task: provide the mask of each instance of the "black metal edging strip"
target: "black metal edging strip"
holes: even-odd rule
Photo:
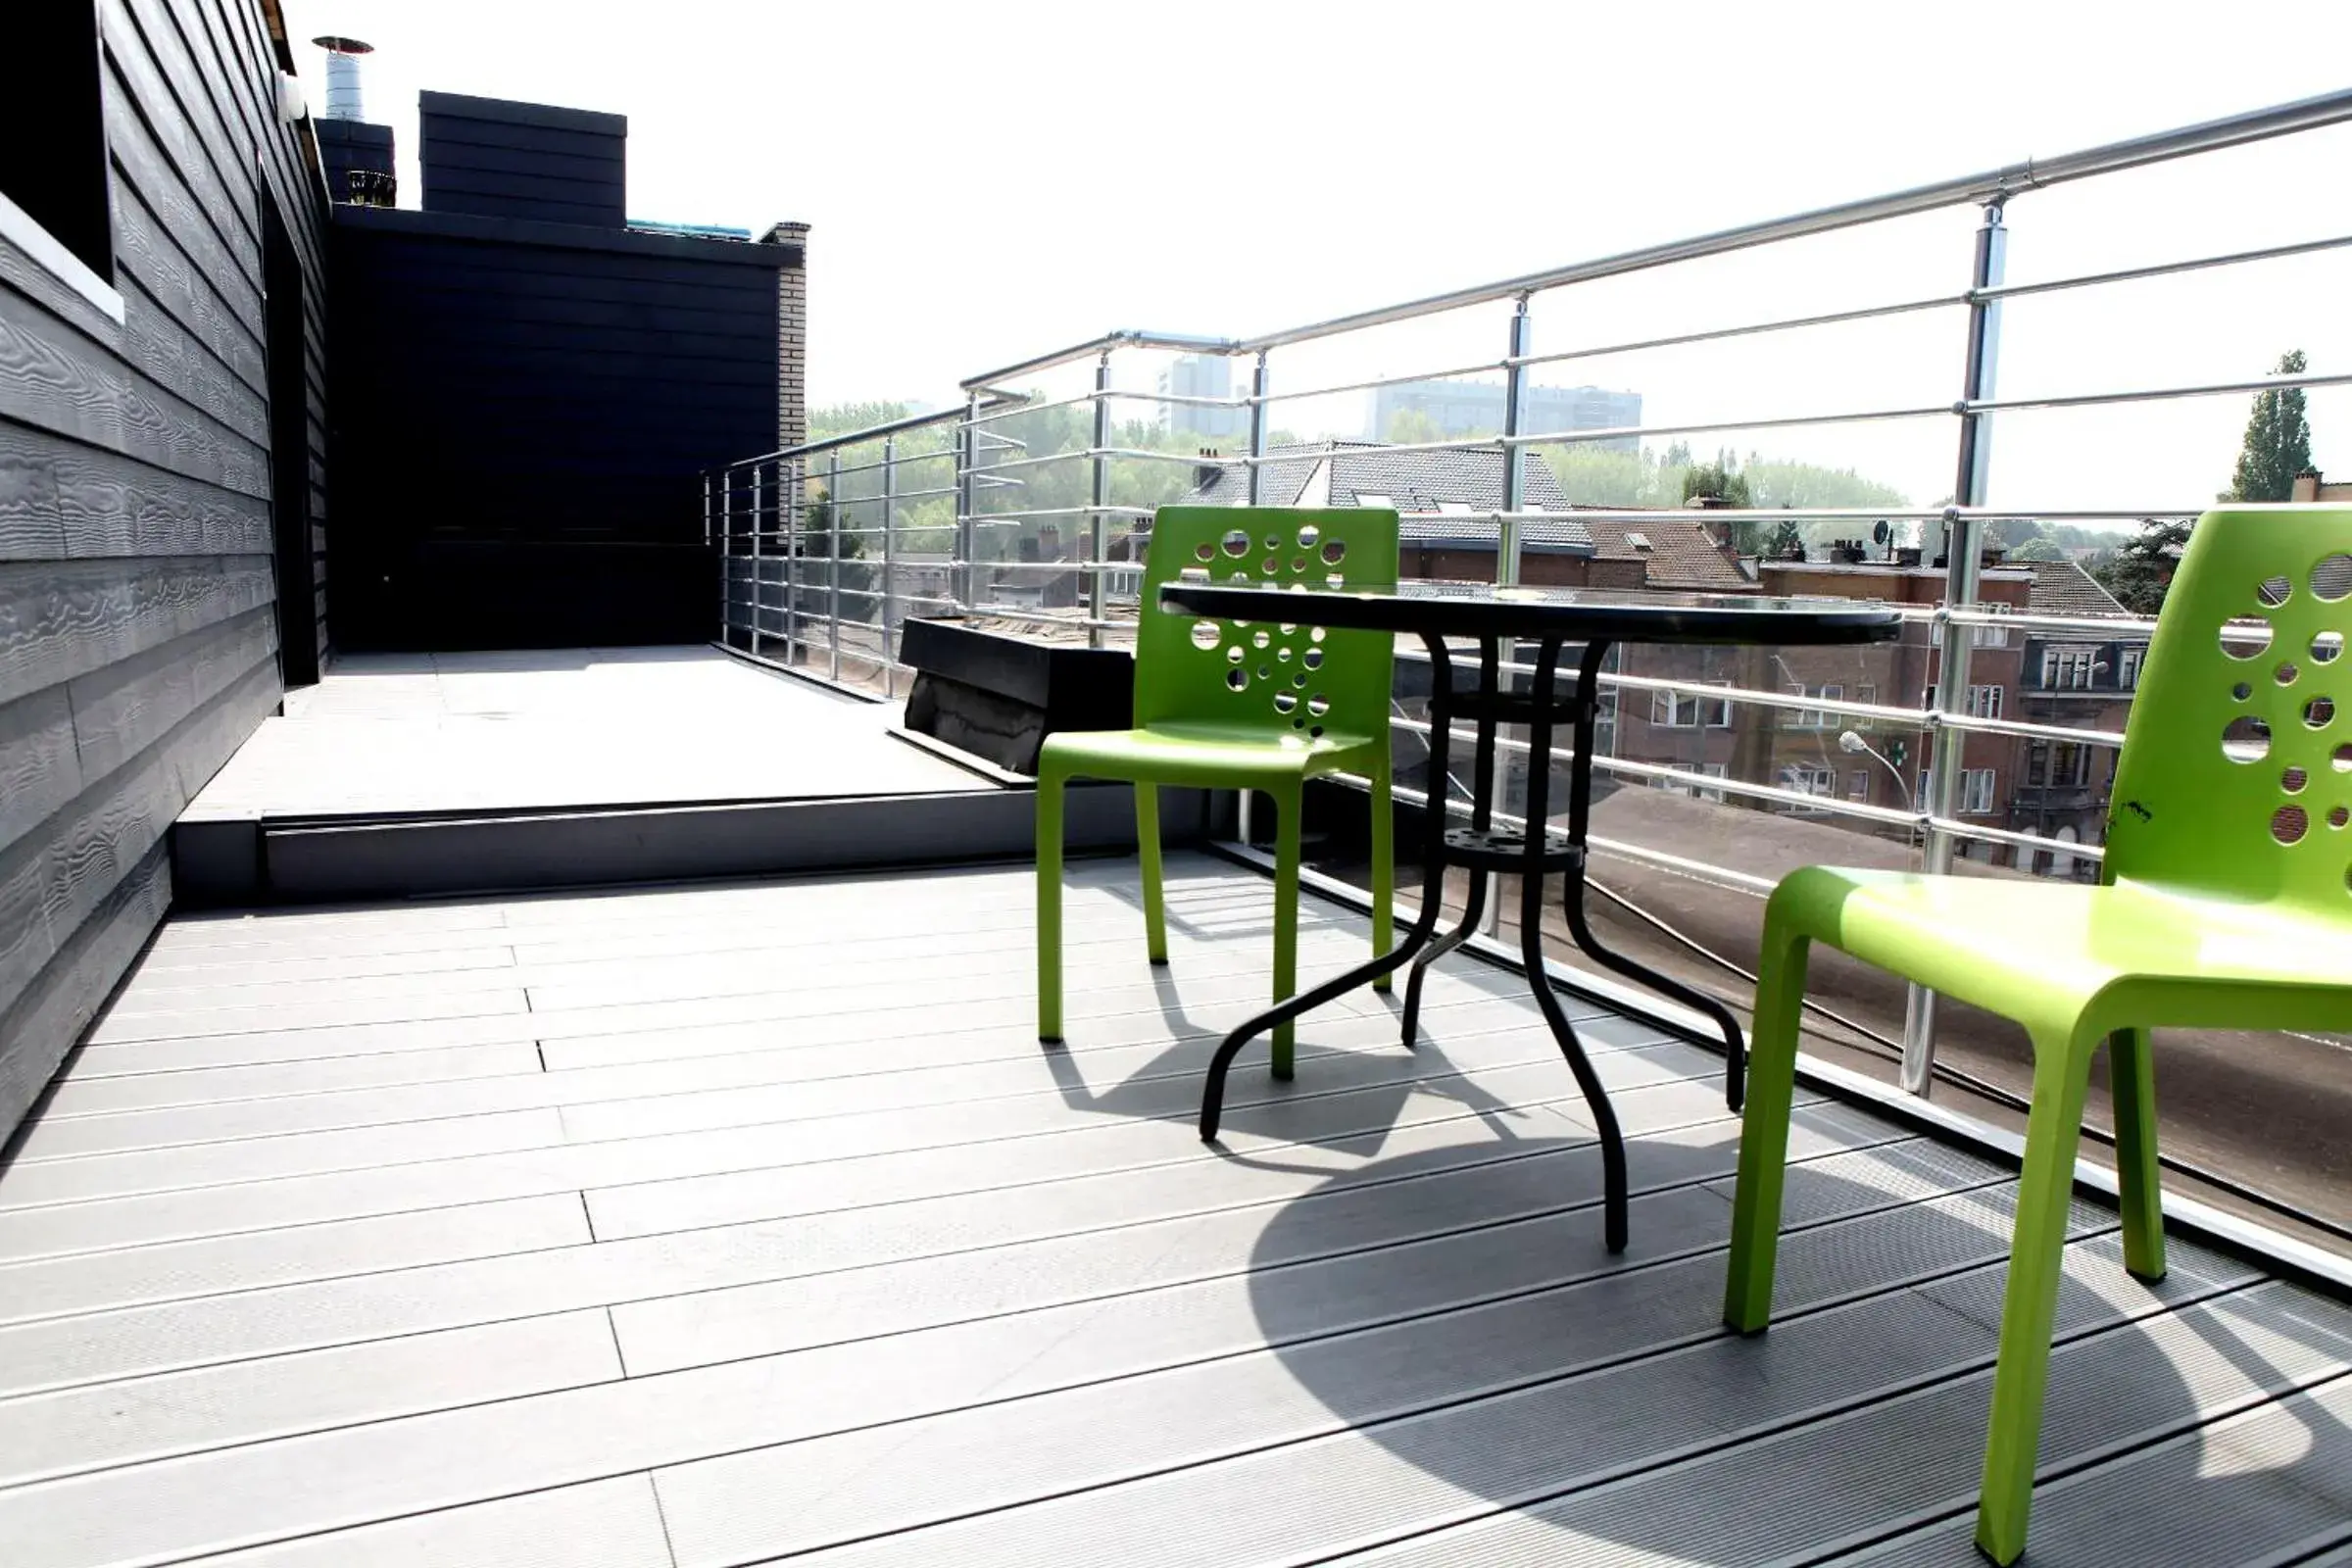
[[[2167,1191],[2162,1198],[2166,1222],[2184,1236],[2336,1298],[2352,1302],[2352,1259],[2203,1201]],[[1913,1130],[1994,1160],[2011,1169],[2023,1168],[2024,1138],[1799,1051],[1796,1079],[1836,1099],[1886,1116]],[[1554,987],[1721,1054],[1721,1037],[1687,1021],[1676,1008],[1634,991],[1547,959],[1546,972]],[[1370,912],[1368,893],[1301,866],[1300,889],[1362,915]],[[2110,1207],[2120,1201],[2116,1171],[2078,1157],[2075,1187]],[[1232,862],[1270,876],[1274,858],[1254,848],[1226,841],[1204,840],[1201,848]],[[1459,950],[1494,967],[1525,974],[1517,956],[1486,936],[1475,934]]]

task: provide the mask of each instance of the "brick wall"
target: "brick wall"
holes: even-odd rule
[[[782,269],[778,274],[778,447],[783,450],[804,444],[808,438],[806,392],[806,365],[808,305],[806,270],[808,223],[788,221],[775,223],[761,238],[763,243],[797,244],[802,250],[801,266]]]

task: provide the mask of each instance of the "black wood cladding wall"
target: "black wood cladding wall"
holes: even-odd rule
[[[275,108],[280,58],[270,0],[102,0],[102,86],[114,229],[113,286],[121,296],[121,321],[0,237],[0,1134],[16,1124],[153,931],[171,896],[163,840],[173,817],[279,701],[278,636],[323,644],[324,390],[321,202],[314,165]],[[301,265],[305,454],[312,580],[278,592],[273,570],[261,212],[267,198],[282,213]],[[40,74],[40,62],[11,60],[18,85]]]
[[[702,537],[700,470],[774,448],[777,428],[778,270],[802,264],[798,245],[749,243],[462,214],[337,207],[333,223],[338,504],[337,636],[349,648],[440,649],[703,641],[716,633],[719,583]]]

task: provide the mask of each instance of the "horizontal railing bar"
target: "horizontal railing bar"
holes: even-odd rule
[[[1958,835],[2014,846],[2048,850],[2096,861],[2103,860],[2103,846],[2077,841],[2062,841],[2037,835],[1970,822],[1963,818],[1938,817],[1929,817],[1929,825]]]
[[[1068,347],[1034,357],[958,382],[964,390],[982,389],[1002,381],[1043,369],[1052,368],[1120,347],[1170,350],[1222,356],[1240,352],[1241,346],[1232,339],[1193,335],[1131,330],[1115,330]]]
[[[1634,426],[1547,432],[1494,438],[1485,445],[1512,447],[1580,443],[1740,430],[1770,429],[1825,424],[1870,422],[1951,416],[1962,410],[1951,404],[1753,418],[1735,418],[1660,426]]]
[[[1628,251],[1244,339],[1231,350],[1250,353],[1584,282],[1939,210],[2006,198],[2021,192],[2352,120],[2352,88],[2088,149],[2046,160],[2031,160],[1912,188]]]
[[[2152,618],[2123,614],[2112,617],[2070,616],[2023,611],[2012,613],[1993,613],[1975,609],[1957,608],[1900,606],[1906,619],[1944,620],[1967,626],[1992,626],[2030,630],[2076,631],[2100,634],[2105,640],[2142,639],[2152,636],[2157,624]]]
[[[1194,454],[1172,453],[1142,449],[1090,447],[1021,459],[1000,464],[979,464],[959,471],[974,475],[993,474],[1055,463],[1099,459],[1110,461],[1144,461],[1194,466],[1247,461],[1242,459],[1210,459]]]
[[[2352,384],[2352,373],[2281,375],[2225,382],[2100,393],[1968,401],[1954,405],[1951,412],[1968,413],[2093,407],[2285,389],[2326,387]]]
[[[1587,841],[1592,848],[1692,874],[1704,874],[1763,894],[1770,894],[1775,882],[1740,871],[1676,856],[1632,843],[1592,834]],[[1430,799],[1426,792],[1392,782],[1391,794],[1406,803],[1426,808]],[[1526,817],[1496,808],[1490,812],[1494,821],[1503,826],[1525,830]],[[1444,804],[1448,816],[1470,819],[1471,803],[1449,798]],[[1334,773],[1323,777],[1367,789],[1369,781],[1359,774]]]
[[[2197,270],[2323,252],[2352,245],[2352,234],[2278,245],[2034,282],[1977,289],[1966,298],[1986,301],[2020,297],[2173,275]]]
[[[1271,391],[1262,397],[1245,397],[1240,400],[1244,405],[1303,400],[1348,392],[1410,384],[1427,380],[1450,379],[1488,372],[1501,372],[1507,368],[1508,361],[1494,360],[1471,365],[1401,375],[1376,377],[1359,381],[1320,386],[1298,391]]]
[[[1852,322],[1966,305],[1971,297],[1964,292],[1797,318],[1792,318],[1510,359],[1503,364],[1526,367],[1673,347],[1694,345],[1742,337]]]
[[[912,415],[842,434],[739,460],[724,466],[730,468],[831,450],[941,422],[961,420],[964,411],[956,408],[917,415]]]
[[[2120,733],[1961,713],[1939,716],[1941,727],[1968,732],[1995,734],[2027,739],[2050,739],[2119,749],[2126,738]],[[2021,689],[2021,699],[2037,694]],[[2117,693],[2118,697],[2128,700],[2128,694]]]

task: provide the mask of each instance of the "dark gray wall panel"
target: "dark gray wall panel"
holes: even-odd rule
[[[303,143],[275,109],[279,53],[258,0],[98,0],[109,205],[115,225],[111,310],[0,241],[0,1137],[13,1127],[139,951],[172,894],[164,842],[172,821],[279,700],[278,621],[263,259],[266,203],[277,208],[297,258],[299,340],[282,343],[302,404],[289,427],[308,449],[280,467],[294,474],[297,537],[323,551],[326,440],[322,188]],[[286,584],[301,635],[322,639],[323,595],[315,576]],[[12,61],[32,80],[44,63]]]

